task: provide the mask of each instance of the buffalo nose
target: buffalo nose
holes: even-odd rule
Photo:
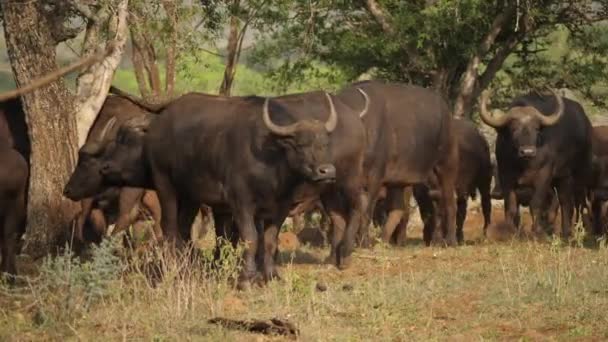
[[[519,156],[525,158],[532,158],[536,156],[536,148],[532,147],[523,147],[519,149]]]
[[[67,187],[65,187],[63,191],[63,195],[66,197],[69,197],[70,193],[71,193],[69,188]]]
[[[319,179],[332,179],[336,177],[336,170],[333,164],[324,164],[317,167],[316,172]]]

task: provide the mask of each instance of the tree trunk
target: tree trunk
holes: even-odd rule
[[[31,146],[30,167],[30,180],[28,200],[28,223],[26,231],[27,239],[23,251],[36,258],[48,253],[62,234],[68,232],[68,224],[78,208],[76,204],[63,198],[62,190],[75,164],[77,140],[76,133],[76,122],[72,116],[73,110],[73,99],[61,78],[55,82],[22,96],[23,103]],[[7,48],[17,87],[25,86],[37,78],[57,69],[55,48],[56,42],[52,35],[53,25],[45,15],[42,2],[32,1],[0,0]]]
[[[173,0],[164,0],[163,5],[164,9],[170,24],[169,26],[170,34],[170,40],[167,44],[165,78],[165,95],[167,99],[173,98],[174,94],[175,80],[176,74],[175,69],[175,65],[177,57],[178,28],[177,6]]]
[[[226,65],[223,80],[219,90],[219,94],[229,96],[231,92],[232,85],[235,75],[237,50],[239,45],[239,28],[238,30],[239,19],[234,15],[232,15],[230,23],[230,31],[228,40],[227,51]]]
[[[494,44],[498,36],[509,23],[510,19],[515,15],[515,5],[511,4],[501,12],[494,20],[489,30],[478,48],[477,53],[472,56],[462,77],[461,88],[455,102],[453,113],[454,117],[463,117],[470,114],[475,92],[476,85],[479,75],[478,70],[483,58],[486,56]]]
[[[130,9],[129,23],[133,48],[132,62],[133,60],[135,74],[142,97],[147,100],[151,100],[154,102],[160,101],[159,97],[163,95],[163,90],[160,77],[160,71],[157,62],[157,56],[151,31],[147,28],[149,16],[146,12],[150,9],[144,8],[145,4],[134,4]]]
[[[122,0],[118,3],[117,10],[108,17],[107,33],[108,39],[106,45],[108,52],[103,61],[92,65],[81,73],[77,80],[77,92],[75,100],[75,111],[73,115],[77,121],[78,143],[78,148],[82,147],[86,140],[87,135],[104,103],[108,93],[115,71],[119,64],[125,48],[127,37],[127,28],[128,0]],[[87,35],[90,39],[85,39],[85,53],[95,53],[91,51],[100,45],[99,36],[99,32],[94,33],[96,34]],[[100,24],[93,29],[98,31]]]

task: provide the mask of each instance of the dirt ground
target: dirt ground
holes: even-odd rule
[[[163,279],[153,285],[145,281],[145,272],[122,269],[117,276],[92,272],[109,264],[100,261],[88,266],[71,266],[67,268],[44,266],[33,279],[15,288],[4,286],[0,289],[0,340],[13,341],[48,340],[136,340],[249,341],[284,340],[288,337],[253,333],[219,326],[206,322],[213,317],[266,320],[276,317],[293,323],[299,330],[299,339],[305,341],[421,341],[444,340],[452,341],[497,340],[538,341],[553,340],[599,341],[608,339],[608,315],[604,312],[608,301],[608,250],[603,242],[588,237],[569,245],[554,239],[531,241],[515,239],[499,243],[483,240],[481,215],[475,210],[470,210],[465,225],[465,246],[454,248],[424,247],[421,240],[421,227],[413,220],[408,230],[408,244],[403,249],[377,244],[371,249],[359,249],[355,252],[353,266],[343,272],[321,262],[328,252],[327,248],[317,248],[298,241],[294,234],[281,235],[281,280],[244,291],[234,289],[229,256],[224,271],[202,271],[180,262],[166,262]],[[502,212],[497,207],[493,214],[493,221],[502,219]],[[93,284],[76,287],[83,279],[94,279]],[[27,273],[34,272],[33,266],[21,263]],[[88,287],[94,287],[98,296],[87,295]],[[208,247],[211,240],[208,236],[203,246]],[[523,215],[524,223],[530,224],[528,216]]]

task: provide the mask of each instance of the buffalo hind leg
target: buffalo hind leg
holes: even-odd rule
[[[248,288],[252,279],[254,279],[257,273],[256,257],[259,240],[254,217],[254,207],[251,202],[239,202],[231,208],[239,233],[240,239],[244,244],[244,249],[243,266],[239,281],[239,288],[243,289]],[[245,200],[248,196],[241,194],[235,194],[234,198]]]
[[[214,251],[214,260],[216,264],[220,262],[223,254],[224,253],[227,246],[229,242],[233,249],[237,249],[238,239],[239,241],[238,229],[232,219],[232,215],[223,213],[216,213],[214,210],[213,215],[216,239],[216,245]]]
[[[425,185],[415,185],[413,189],[413,193],[419,208],[420,216],[423,222],[423,240],[426,246],[430,246],[433,239],[436,223],[436,219],[434,206],[433,201],[430,195],[428,187]]]
[[[370,233],[370,226],[372,225],[375,209],[382,186],[377,180],[382,178],[373,174],[370,174],[368,183],[369,187],[368,192],[361,192],[360,197],[360,204],[363,211],[362,218],[360,222],[360,226],[357,233],[358,240],[358,245],[361,247],[366,248],[371,246]]]
[[[445,231],[444,236],[447,246],[454,246],[457,244],[456,237],[456,224],[455,226],[456,212],[455,185],[457,172],[456,172],[458,160],[458,152],[453,143],[454,146],[442,162],[437,165],[435,173],[440,190],[439,209],[441,220],[442,231]]]
[[[464,235],[463,231],[464,223],[466,218],[467,210],[467,196],[466,195],[462,196],[458,196],[457,201],[456,225],[457,227],[457,241],[461,246],[464,242]]]
[[[403,216],[398,225],[395,232],[393,234],[391,241],[396,246],[404,247],[406,243],[407,233],[407,227],[409,222],[410,212],[410,202],[412,194],[412,187],[410,186],[405,189],[403,198],[404,204]]]

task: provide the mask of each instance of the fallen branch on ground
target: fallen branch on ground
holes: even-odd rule
[[[215,317],[207,321],[212,324],[217,324],[229,329],[245,330],[251,332],[263,333],[269,335],[273,334],[278,335],[282,335],[295,337],[299,336],[299,331],[292,323],[275,318],[268,320],[250,320],[246,321],[240,320],[235,320],[219,317]]]

